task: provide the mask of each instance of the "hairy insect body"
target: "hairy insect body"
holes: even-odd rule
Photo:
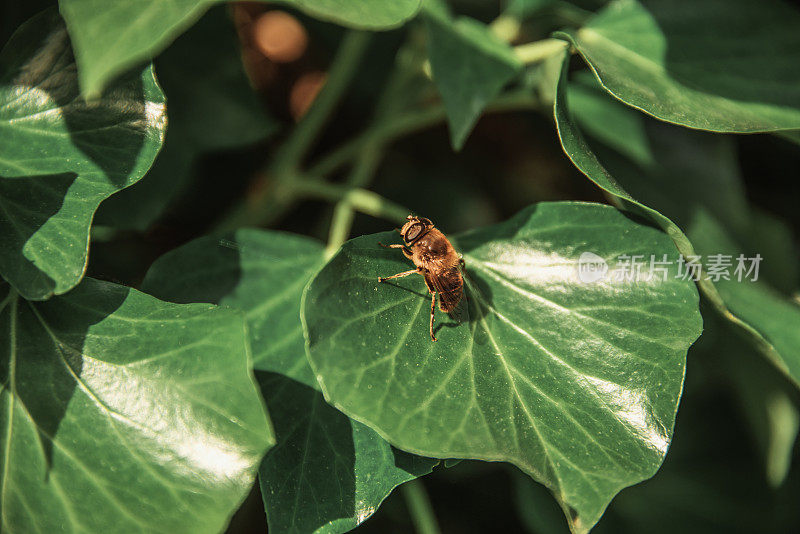
[[[462,260],[445,235],[435,227],[429,219],[409,215],[407,223],[400,229],[404,245],[381,245],[385,247],[401,249],[404,255],[413,262],[417,268],[390,276],[377,278],[379,282],[416,273],[423,276],[428,290],[432,296],[430,322],[430,333],[432,341],[436,341],[433,330],[437,293],[439,297],[439,309],[445,312],[452,312],[461,300],[463,293]]]
[[[460,300],[462,296],[463,281],[459,256],[452,245],[442,232],[433,227],[428,233],[411,246],[412,255],[411,259],[417,267],[423,269],[422,273],[430,293],[439,292],[439,309],[445,312],[449,312],[453,310]]]

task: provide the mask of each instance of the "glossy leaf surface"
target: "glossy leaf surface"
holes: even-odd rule
[[[800,487],[796,478],[790,477],[779,491],[772,491],[764,482],[760,466],[750,447],[751,442],[737,408],[718,378],[740,363],[739,358],[725,351],[733,346],[747,347],[733,331],[717,332],[706,322],[703,335],[690,350],[685,385],[673,441],[664,463],[653,478],[618,494],[591,534],[649,533],[658,534],[705,534],[709,533],[744,534],[758,533],[781,534],[793,531],[800,520],[800,509],[795,505]],[[566,534],[568,530],[555,522],[552,516],[558,512],[538,485],[521,475],[516,478],[518,512],[530,527],[529,534]],[[717,333],[727,337],[722,344],[717,343]]]
[[[725,132],[751,132],[787,130],[800,128],[800,69],[794,68],[800,61],[800,11],[778,0],[755,2],[743,0],[617,0],[611,3],[585,26],[565,34],[591,67],[606,90],[624,102],[662,120],[693,128]]]
[[[41,303],[25,301],[6,284],[0,285],[0,407],[0,529],[4,532],[219,532],[248,492],[265,449],[274,442],[271,428],[251,375],[243,317],[238,313],[209,306],[168,304],[129,288],[87,278],[73,291]]]
[[[460,150],[481,114],[485,105],[500,93],[503,87],[521,71],[522,65],[509,45],[503,42],[490,31],[486,25],[467,17],[452,21],[447,13],[429,7],[426,19],[429,38],[428,48],[433,79],[441,95],[449,121],[451,144],[455,150]]]
[[[203,153],[230,149],[254,143],[276,131],[279,123],[266,114],[244,71],[237,36],[223,5],[210,10],[199,22],[183,35],[156,59],[155,66],[159,81],[169,101],[169,124],[163,148],[153,166],[142,180],[104,202],[97,214],[96,223],[124,229],[145,230],[185,188],[195,169],[194,163]]]
[[[28,299],[44,299],[67,291],[80,282],[86,266],[90,224],[95,211],[102,200],[139,180],[151,165],[161,145],[166,124],[164,97],[155,80],[150,66],[129,75],[113,85],[102,99],[88,103],[80,96],[75,66],[67,33],[55,10],[49,10],[31,19],[8,42],[0,57],[0,207],[0,274]]]
[[[754,256],[760,253],[764,259],[762,280],[758,282],[719,279],[714,282],[703,275],[698,282],[705,294],[725,318],[743,329],[760,350],[796,383],[800,383],[800,308],[763,281],[770,276],[777,287],[787,287],[786,277],[770,274],[769,257],[778,265],[786,264],[790,273],[797,260],[787,262],[783,254],[775,254],[774,250],[786,249],[788,245],[770,246],[771,254],[765,249],[781,231],[747,206],[736,165],[736,156],[729,140],[719,136],[688,131],[659,124],[645,124],[643,116],[634,110],[623,106],[584,85],[568,84],[564,69],[555,105],[556,123],[563,148],[576,167],[598,186],[619,198],[621,203],[653,220],[672,236],[678,248],[684,256],[721,254]],[[630,142],[606,152],[602,163],[586,141],[570,115],[572,96],[577,96],[573,112],[600,141],[613,146],[608,140],[625,134]]]
[[[429,472],[437,462],[394,450],[370,428],[349,418],[326,403],[306,360],[299,312],[302,289],[324,263],[323,247],[312,239],[276,232],[240,230],[223,238],[203,237],[162,257],[152,267],[144,283],[146,290],[166,299],[181,302],[216,302],[238,308],[246,313],[257,376],[275,426],[278,443],[266,456],[259,472],[270,532],[347,532],[368,518],[397,485]]]
[[[59,4],[76,47],[82,92],[87,95],[99,95],[113,78],[131,66],[156,56],[178,36],[200,18],[205,11],[220,0],[142,0],[135,2],[123,0],[60,0]],[[420,0],[282,0],[283,4],[294,7],[314,17],[348,26],[369,29],[383,29],[398,26],[415,15],[420,5]]]
[[[428,334],[430,300],[418,275],[379,285],[376,278],[407,270],[411,265],[397,252],[381,248],[377,242],[393,243],[397,234],[383,233],[350,240],[307,287],[302,309],[310,359],[327,399],[349,415],[372,426],[396,446],[424,455],[510,461],[550,488],[561,503],[575,532],[585,532],[596,522],[613,496],[622,488],[652,476],[666,454],[682,385],[686,351],[701,331],[696,289],[691,283],[675,279],[674,265],[665,278],[615,280],[616,258],[620,253],[676,257],[675,245],[659,230],[636,222],[609,206],[575,203],[533,205],[505,223],[455,237],[454,244],[467,261],[468,304],[460,323],[438,312],[438,342],[432,342]],[[609,265],[608,277],[584,283],[578,276],[579,256],[590,252]]]

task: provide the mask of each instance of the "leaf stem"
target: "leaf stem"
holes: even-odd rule
[[[325,176],[345,165],[357,155],[364,145],[371,143],[387,144],[401,137],[430,127],[444,121],[446,117],[444,108],[441,103],[427,108],[397,116],[369,128],[354,138],[344,143],[324,157],[309,170],[309,174],[313,176]],[[541,106],[539,102],[533,95],[521,92],[508,94],[500,97],[485,108],[484,112],[489,113],[525,109],[537,109]]]
[[[413,521],[416,530],[418,534],[440,534],[440,530],[431,504],[423,484],[418,478],[402,484],[401,489]]]
[[[282,188],[281,184],[290,183],[302,174],[298,172],[302,161],[323,127],[332,114],[343,93],[352,79],[370,40],[370,33],[362,31],[349,30],[345,35],[331,64],[326,82],[309,109],[278,150],[271,163],[255,181],[252,188],[257,192],[235,207],[215,225],[216,231],[225,231],[248,225],[260,226],[274,221],[287,211],[295,199],[291,195],[291,188]]]
[[[286,185],[295,195],[307,198],[315,198],[334,202],[345,201],[356,210],[374,217],[385,219],[395,223],[404,222],[409,212],[408,209],[373,192],[362,188],[356,188],[341,184],[333,184],[313,179],[301,179]]]
[[[525,64],[530,64],[543,61],[561,52],[567,45],[566,41],[559,39],[547,38],[514,47],[514,51],[517,57]]]
[[[394,140],[414,132],[422,130],[440,123],[446,118],[443,106],[441,104],[404,114],[382,123],[376,124],[332,151],[311,167],[308,173],[314,176],[324,176],[340,168],[354,158],[365,144],[370,143],[388,144]]]
[[[353,204],[349,198],[344,198],[335,205],[331,223],[327,248],[327,254],[332,255],[349,237],[354,217],[354,209],[360,209]],[[357,190],[356,186],[366,184],[376,171],[382,157],[382,150],[377,146],[372,149],[361,153],[347,182],[347,186]],[[404,209],[403,214],[399,210],[399,205],[394,215],[400,215],[399,222],[403,221],[409,212]],[[391,205],[389,201],[383,200],[384,208]],[[395,208],[390,208],[393,212]]]
[[[424,56],[419,46],[413,46],[419,40],[412,34],[408,44],[400,49],[395,60],[395,65],[376,104],[373,124],[381,124],[401,110],[408,97],[407,84],[412,78]],[[352,169],[345,182],[348,187],[363,188],[370,182],[377,170],[383,155],[383,145],[375,139],[361,146]],[[354,207],[346,199],[338,202],[334,208],[329,234],[327,253],[331,256],[349,237],[354,217]],[[317,176],[326,176],[326,172]]]
[[[508,43],[515,41],[520,36],[521,22],[516,16],[514,16],[507,14],[502,14],[489,24],[490,30],[500,39]]]
[[[351,30],[345,34],[328,72],[328,76],[324,86],[306,113],[277,153],[270,169],[280,180],[284,178],[284,171],[298,168],[301,161],[317,138],[319,133],[332,114],[342,95],[352,79],[370,40],[370,32]],[[289,172],[288,177],[293,175]]]

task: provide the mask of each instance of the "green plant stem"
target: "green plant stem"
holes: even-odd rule
[[[332,151],[317,163],[310,168],[309,174],[313,176],[325,176],[338,169],[353,159],[366,144],[371,143],[387,144],[401,137],[430,127],[444,121],[446,117],[444,107],[440,104],[428,108],[398,116],[369,128],[361,134]],[[516,93],[503,96],[487,106],[484,111],[488,113],[527,109],[538,109],[540,105],[539,101],[533,96],[527,93]]]
[[[325,84],[307,112],[278,150],[271,163],[254,184],[254,189],[261,191],[255,197],[247,199],[229,212],[215,226],[216,231],[226,231],[249,225],[260,226],[273,221],[287,210],[294,200],[291,196],[283,196],[292,188],[282,188],[281,184],[292,182],[300,175],[297,170],[323,127],[332,114],[355,73],[370,40],[369,32],[350,30],[344,37],[331,64]]]
[[[519,37],[521,26],[521,22],[517,17],[505,14],[502,14],[489,24],[490,30],[498,37],[505,42],[510,43],[514,41]]]
[[[398,52],[393,70],[376,105],[373,123],[380,124],[403,108],[408,98],[407,84],[412,78],[424,56],[416,46],[406,45]],[[383,145],[374,140],[362,146],[351,171],[346,180],[345,185],[355,188],[365,188],[376,173],[383,155]],[[327,248],[328,255],[332,255],[349,237],[354,217],[354,208],[345,199],[335,205],[331,223]],[[326,176],[325,173],[317,176]]]
[[[517,57],[525,64],[530,64],[543,61],[551,57],[560,52],[567,47],[567,43],[563,40],[558,39],[548,38],[521,45],[514,47],[514,51]]]
[[[566,42],[560,39],[547,38],[513,47],[513,51],[519,60],[524,64],[532,64],[541,62],[556,54],[568,46]],[[432,68],[429,60],[422,63],[421,68],[425,76],[432,79]]]
[[[344,197],[347,186],[327,184],[320,178],[328,176],[357,157],[366,145],[380,146],[384,147],[399,138],[425,129],[444,121],[446,117],[443,106],[438,104],[431,107],[398,115],[371,127],[326,155],[307,172],[294,172],[298,184],[293,184],[293,180],[284,180],[279,184],[268,187],[256,198],[242,204],[230,212],[228,216],[216,225],[216,231],[225,231],[248,225],[264,225],[272,223],[289,210],[295,201],[304,198],[321,198],[336,201]],[[534,96],[526,92],[503,95],[485,108],[487,113],[541,108],[541,102]],[[387,218],[402,222],[409,211],[402,207],[393,213],[406,212],[401,218],[393,216]],[[356,210],[371,214],[362,207],[353,206]],[[321,188],[315,192],[310,185]],[[384,201],[384,205],[392,205],[389,201]],[[329,195],[334,189],[338,192]],[[324,191],[326,187],[332,188]]]
[[[328,76],[324,86],[306,113],[276,155],[271,166],[272,173],[279,179],[283,178],[283,171],[297,168],[325,124],[332,114],[342,95],[352,79],[370,40],[370,33],[363,31],[349,30],[343,39],[328,72]]]
[[[418,534],[440,534],[439,527],[431,504],[426,491],[422,483],[419,479],[415,479],[406,483],[401,486],[401,490],[403,494],[416,530]]]
[[[346,201],[356,210],[374,217],[386,219],[394,223],[404,222],[409,212],[406,208],[387,199],[371,191],[340,184],[333,184],[318,180],[309,179],[295,180],[288,186],[294,194],[300,197],[321,199],[332,202]]]
[[[350,199],[346,197],[338,202],[335,207],[330,228],[327,249],[328,255],[332,255],[349,237],[354,217],[354,210],[359,208],[353,205]],[[382,150],[378,147],[372,147],[374,149],[362,152],[355,165],[346,185],[356,190],[356,186],[366,184],[376,171],[382,157]],[[401,214],[398,209],[394,214],[401,215],[398,222],[402,222],[408,213],[407,209]],[[389,205],[388,201],[384,201],[384,205]]]
[[[335,171],[353,159],[366,143],[372,143],[387,144],[400,137],[431,127],[441,122],[446,118],[443,106],[436,105],[431,107],[408,113],[393,118],[383,123],[372,126],[354,138],[335,149],[310,168],[309,173],[314,176],[325,176]]]

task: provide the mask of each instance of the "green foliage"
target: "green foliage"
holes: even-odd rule
[[[690,3],[667,0],[614,0],[584,27],[565,34],[590,66],[606,90],[627,104],[662,120],[689,127],[713,131],[742,133],[796,129],[800,119],[800,72],[791,66],[800,61],[800,35],[796,30],[800,21],[800,13],[777,0],[756,3],[746,0],[698,0]]]
[[[3,530],[11,532],[59,531],[126,532],[165,530],[216,532],[226,524],[232,509],[246,495],[264,450],[275,441],[251,375],[243,321],[239,314],[207,305],[181,305],[166,303],[129,288],[87,278],[71,293],[38,303],[24,300],[7,284],[0,285],[0,324],[8,342],[0,346],[0,373],[2,377],[0,424],[3,447],[0,493]]]
[[[370,516],[395,486],[430,471],[437,462],[394,450],[369,427],[352,420],[325,403],[305,355],[303,335],[299,317],[302,290],[325,261],[322,245],[306,238],[275,232],[241,230],[224,238],[203,237],[162,257],[151,268],[143,284],[145,291],[174,302],[213,302],[241,309],[246,315],[256,374],[276,429],[277,444],[265,457],[260,470],[260,479],[270,530],[276,532],[347,532]]]
[[[556,122],[564,150],[580,170],[595,183],[655,222],[671,235],[684,256],[720,254],[737,255],[762,249],[765,240],[759,235],[760,218],[747,204],[736,168],[735,155],[729,139],[645,122],[644,117],[584,84],[568,85],[566,67],[562,73],[555,105]],[[800,308],[763,281],[744,284],[736,280],[721,279],[713,282],[703,277],[699,285],[721,313],[750,335],[765,355],[796,382],[800,384]],[[569,115],[568,109],[572,109],[575,114],[600,141],[614,150],[606,152],[606,163],[601,163]],[[797,260],[768,254],[769,247],[763,250],[768,265],[770,259],[796,273]],[[567,86],[572,88],[570,98],[577,96],[577,105],[572,106],[567,98]],[[782,235],[771,223],[772,238]],[[781,243],[777,248],[791,249],[791,243]],[[786,287],[786,281],[776,280],[777,285]]]
[[[80,99],[74,60],[67,32],[54,11],[45,11],[21,27],[0,53],[0,129],[3,139],[0,149],[0,239],[0,274],[26,298],[39,300],[68,291],[80,281],[86,267],[90,225],[94,212],[102,200],[139,180],[151,165],[161,145],[166,124],[164,97],[149,66],[131,73],[110,88],[102,99],[88,103]]]
[[[96,223],[123,229],[145,230],[184,189],[193,174],[195,161],[207,152],[231,149],[257,142],[278,129],[278,122],[268,116],[253,91],[241,64],[234,28],[222,6],[211,10],[185,34],[181,36],[156,59],[155,66],[159,81],[169,102],[169,126],[162,151],[145,178],[103,203],[97,215]],[[213,77],[208,77],[208,72],[215,72]]]
[[[675,257],[675,247],[664,233],[632,221],[616,210],[592,204],[545,204],[526,210],[507,222],[454,238],[467,263],[468,318],[462,323],[440,318],[439,341],[433,344],[428,334],[429,298],[418,293],[425,287],[420,278],[379,286],[377,277],[407,270],[408,263],[383,251],[377,243],[392,239],[387,233],[358,238],[345,245],[308,287],[301,312],[307,331],[309,356],[327,399],[346,413],[374,427],[403,449],[439,457],[461,457],[511,461],[549,487],[567,511],[574,510],[573,526],[578,533],[590,529],[618,490],[653,475],[666,452],[682,385],[686,350],[701,332],[696,290],[690,282],[655,278],[642,284],[608,281],[592,285],[578,279],[578,256],[586,251],[612,262],[620,254],[652,253]]]
[[[61,11],[67,23],[76,50],[81,90],[86,97],[97,97],[102,93],[110,81],[130,67],[158,54],[172,42],[175,37],[195,23],[207,9],[222,0],[146,0],[132,3],[125,0],[59,0]],[[397,26],[412,17],[420,7],[420,0],[284,0],[282,2],[315,16],[352,27],[372,29],[383,29]]]
[[[428,10],[429,14],[426,18],[429,38],[429,52],[432,75],[441,94],[449,120],[451,142],[454,150],[460,150],[486,105],[497,96],[505,85],[520,72],[523,63],[515,56],[511,47],[494,35],[485,25],[467,17],[454,20],[446,13],[442,13],[435,8]]]
[[[251,6],[228,6],[217,0],[59,0],[59,6],[34,15],[41,2],[3,9],[0,61],[0,530],[11,532],[221,532],[253,488],[260,493],[270,532],[341,533],[390,520],[432,534],[439,531],[423,483],[509,462],[504,513],[492,515],[490,528],[538,532],[732,531],[796,531],[798,479],[791,467],[800,423],[800,265],[793,229],[778,216],[790,189],[758,185],[747,165],[750,142],[774,149],[756,163],[796,169],[800,119],[798,9],[780,1],[727,0],[514,0],[501,4],[408,0],[282,0],[263,7],[291,11],[308,34],[308,51],[296,65],[253,61]],[[428,335],[431,297],[419,274],[380,283],[378,278],[415,268],[400,252],[379,245],[401,243],[397,233],[381,232],[403,224],[411,211],[395,200],[423,207],[439,229],[469,228],[449,238],[464,261],[464,296],[452,314],[436,311],[436,343]],[[761,256],[759,280],[712,278],[707,264],[697,281],[678,276],[679,256]],[[326,83],[296,125],[287,105],[321,69]],[[393,141],[447,121],[452,149],[465,153],[451,156],[443,128],[391,148]],[[443,531],[469,532],[480,527],[442,516]],[[389,496],[402,484],[408,510],[399,510]],[[504,525],[515,498],[520,524]],[[264,66],[263,95],[249,81]],[[493,112],[509,112],[502,120],[476,123]],[[665,270],[650,271],[649,258],[667,262]],[[625,259],[641,258],[640,270],[626,268]]]

